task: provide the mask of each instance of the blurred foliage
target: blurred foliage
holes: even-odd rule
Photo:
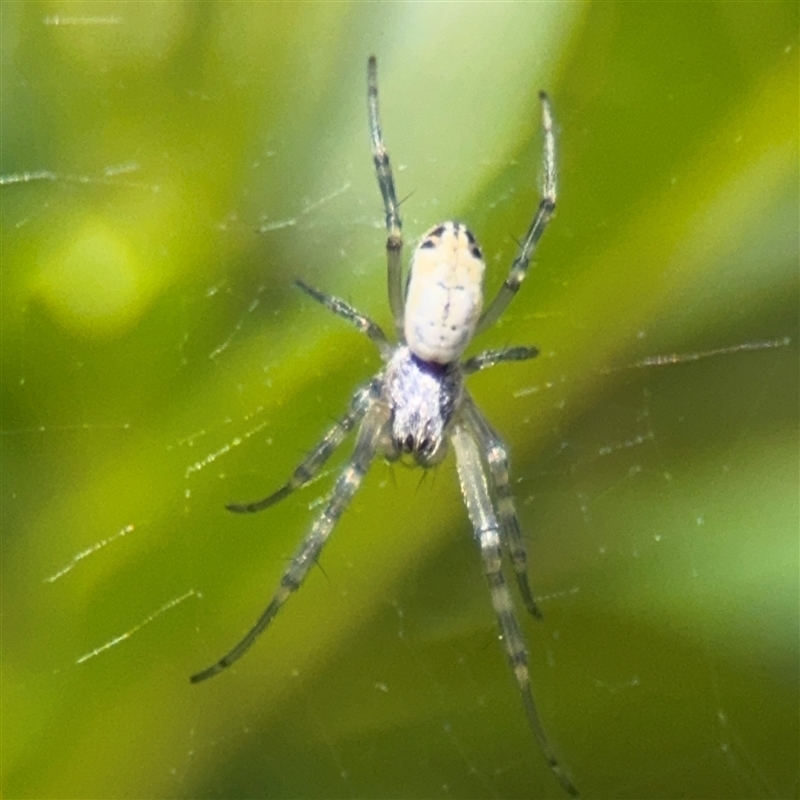
[[[511,445],[518,503],[545,623],[525,620],[541,717],[577,785],[587,797],[797,797],[798,710],[798,3],[396,4],[3,2],[2,7],[2,273],[2,792],[4,797],[557,797],[559,789],[536,749],[494,631],[490,605],[450,461],[430,475],[377,463],[309,580],[246,659],[210,683],[190,687],[187,676],[225,653],[260,612],[331,482],[331,476],[260,516],[232,517],[223,504],[262,496],[278,486],[379,361],[366,340],[290,288],[294,275],[347,299],[387,327],[381,206],[371,169],[365,111],[365,56],[378,54],[384,132],[395,166],[408,243],[441,218],[467,219],[487,254],[489,293],[499,286],[536,203],[541,147],[536,92],[549,88],[559,127],[560,205],[527,282],[501,323],[474,348],[536,342],[540,359],[474,376],[470,389]]]

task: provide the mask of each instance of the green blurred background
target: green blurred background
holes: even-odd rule
[[[220,657],[256,619],[330,486],[340,457],[320,481],[260,516],[237,518],[223,504],[264,496],[279,485],[380,360],[361,336],[290,287],[295,276],[351,301],[387,327],[381,202],[371,169],[365,107],[365,57],[378,54],[385,137],[394,161],[408,244],[442,218],[468,220],[487,254],[489,291],[499,287],[536,204],[541,155],[537,89],[550,90],[559,128],[560,204],[528,280],[501,323],[472,348],[535,342],[541,358],[474,376],[470,389],[512,447],[515,490],[545,621],[524,620],[541,714],[555,747],[585,797],[798,797],[798,3],[309,3],[2,3],[2,795],[11,798],[270,797],[559,797],[561,792],[537,750],[496,635],[490,603],[450,460],[430,475],[377,463],[305,586],[247,657],[212,682],[191,686],[187,676]],[[653,366],[653,357],[671,354],[679,363]]]

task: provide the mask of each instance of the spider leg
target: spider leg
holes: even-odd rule
[[[368,60],[368,108],[373,160],[376,174],[385,209],[385,220],[387,232],[387,276],[389,301],[398,337],[404,341],[404,301],[402,285],[402,272],[401,255],[403,244],[401,229],[402,225],[389,156],[384,145],[379,116],[377,76],[377,64],[375,56],[370,56]]]
[[[282,576],[279,587],[268,606],[255,624],[238,644],[216,663],[190,677],[191,683],[197,683],[214,676],[241,658],[275,617],[291,594],[301,586],[310,569],[316,562],[323,547],[336,524],[356,492],[376,452],[376,448],[388,419],[387,409],[381,404],[373,403],[363,423],[353,455],[338,479],[324,509],[292,558],[291,563]]]
[[[501,363],[512,361],[522,361],[532,359],[539,355],[539,351],[537,347],[517,346],[484,351],[468,359],[461,364],[462,370],[466,376]]]
[[[308,483],[364,416],[372,403],[380,394],[382,386],[382,376],[378,375],[369,385],[361,387],[352,398],[345,415],[335,422],[320,441],[295,470],[289,480],[280,488],[270,495],[260,500],[244,504],[232,503],[225,506],[228,510],[237,513],[256,513],[280,501],[297,489]]]
[[[378,349],[382,358],[386,361],[392,356],[393,348],[380,326],[367,316],[360,313],[349,304],[340,298],[323,293],[299,279],[295,279],[294,284],[311,297],[336,314],[351,322],[357,329],[368,336]]]
[[[548,765],[563,788],[572,797],[578,796],[578,792],[557,759],[545,733],[536,708],[531,686],[526,645],[514,610],[512,598],[502,572],[502,558],[499,525],[493,509],[478,445],[468,427],[462,422],[457,422],[451,434],[464,501],[480,547],[484,570],[490,589],[492,602],[499,624],[507,656],[517,681],[528,721]]]
[[[465,392],[463,410],[466,423],[476,438],[488,466],[502,532],[514,569],[519,589],[527,610],[538,619],[542,619],[542,614],[535,602],[529,581],[527,569],[527,555],[524,540],[517,516],[509,480],[508,448],[469,395]]]
[[[543,90],[539,95],[542,107],[542,123],[544,138],[542,198],[510,271],[503,285],[491,303],[484,311],[477,325],[475,335],[484,331],[494,324],[504,311],[518,290],[527,273],[529,263],[537,244],[554,212],[556,205],[556,158],[552,111],[549,98]]]

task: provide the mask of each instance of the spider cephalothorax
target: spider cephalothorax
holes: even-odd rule
[[[539,719],[532,693],[526,647],[502,569],[502,554],[509,556],[522,597],[529,612],[540,618],[526,573],[526,551],[510,489],[507,448],[464,387],[464,376],[500,363],[533,358],[539,352],[533,347],[512,347],[490,351],[459,361],[474,335],[490,327],[505,310],[526,275],[531,256],[556,206],[555,142],[549,99],[540,92],[545,146],[543,196],[502,288],[484,311],[483,284],[485,266],[481,250],[471,232],[459,222],[444,222],[428,230],[414,251],[405,292],[402,284],[401,225],[392,172],[379,125],[376,62],[373,56],[368,61],[368,101],[373,160],[386,211],[388,292],[398,343],[393,345],[378,325],[339,298],[326,295],[298,280],[297,285],[313,298],[355,325],[375,343],[386,366],[352,397],[346,414],[333,425],[281,489],[254,503],[228,505],[229,510],[244,513],[261,511],[310,481],[348,434],[359,426],[354,453],[337,480],[326,505],[292,559],[268,607],[244,638],[217,663],[191,677],[193,684],[212,677],[239,659],[276,615],[293,591],[299,588],[376,456],[393,460],[406,455],[423,468],[438,464],[453,446],[463,497],[479,548],[504,646],[520,691],[527,719],[555,776],[570,795],[578,794],[554,754]]]
[[[412,455],[417,463],[426,467],[440,462],[447,452],[447,433],[455,411],[461,401],[463,386],[462,372],[459,363],[441,364],[422,360],[406,346],[396,349],[386,369],[385,386],[385,399],[391,410],[392,443],[399,453]],[[392,453],[388,451],[385,455],[391,457]]]

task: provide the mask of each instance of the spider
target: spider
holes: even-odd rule
[[[328,309],[352,323],[375,344],[385,365],[371,381],[356,391],[345,414],[334,424],[281,488],[259,501],[226,506],[231,512],[252,513],[268,508],[309,482],[355,427],[359,425],[353,455],[336,482],[330,498],[291,560],[269,605],[243,639],[218,662],[189,678],[193,684],[213,677],[242,657],[304,580],[377,455],[391,462],[405,456],[425,469],[440,463],[452,444],[463,497],[479,548],[504,646],[520,692],[527,719],[548,764],[563,788],[573,797],[578,794],[556,757],[542,726],[532,694],[527,649],[502,569],[503,550],[507,550],[526,609],[538,619],[542,616],[534,600],[526,570],[526,551],[510,488],[507,448],[463,385],[466,376],[501,363],[535,358],[539,351],[533,347],[511,347],[485,351],[463,361],[458,360],[475,335],[489,328],[503,313],[524,280],[532,254],[556,208],[555,138],[549,97],[540,91],[544,141],[542,198],[504,284],[488,307],[482,311],[485,262],[474,235],[460,222],[446,221],[430,229],[415,249],[405,289],[402,285],[401,255],[403,244],[399,209],[389,157],[383,142],[378,109],[377,64],[373,55],[368,60],[368,111],[374,166],[385,209],[388,294],[398,342],[392,345],[380,326],[339,298],[325,294],[298,280],[295,285]]]

